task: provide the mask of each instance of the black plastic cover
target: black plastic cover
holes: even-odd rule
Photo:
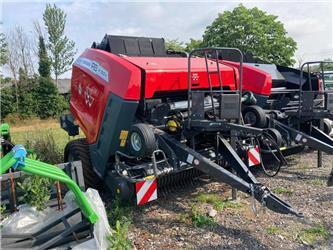
[[[131,56],[167,56],[165,46],[165,42],[163,38],[134,37],[126,36],[105,35],[105,36],[100,44],[96,45],[95,44],[96,48],[110,52],[114,54],[119,54]]]

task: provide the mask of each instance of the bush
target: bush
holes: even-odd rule
[[[35,76],[30,78],[25,77],[21,77],[18,83],[18,108],[16,101],[16,93],[15,86],[6,87],[1,90],[1,117],[2,119],[6,117],[10,114],[18,113],[21,117],[26,118],[30,117],[37,116],[43,119],[57,116],[69,108],[69,101],[59,94],[58,90],[51,79],[47,78],[39,77],[39,79]]]
[[[49,179],[38,176],[32,175],[25,178],[22,183],[18,183],[19,188],[24,192],[23,199],[25,203],[33,207],[35,207],[40,211],[45,209],[46,207],[46,202],[50,200],[51,194],[51,187],[50,189],[51,182]]]
[[[19,114],[24,118],[28,118],[33,116],[36,114],[37,102],[35,95],[33,91],[29,92],[27,92],[20,94],[19,99]]]
[[[36,112],[39,117],[43,119],[50,117],[54,117],[54,116],[58,115],[66,108],[67,104],[64,98],[65,97],[60,96],[56,87],[50,78],[46,78],[40,77],[39,79],[39,83],[36,89],[35,93],[38,105],[37,106],[37,110]]]
[[[34,154],[38,155],[39,160],[46,162],[50,164],[57,164],[62,162],[63,160],[62,152],[56,143],[54,137],[50,134],[45,134],[33,141],[29,141],[29,140],[25,143],[25,147],[31,150],[35,153]]]
[[[12,113],[15,112],[15,96],[14,89],[11,87],[7,87],[9,88],[5,88],[1,89],[0,93],[1,97],[1,118],[3,118]]]

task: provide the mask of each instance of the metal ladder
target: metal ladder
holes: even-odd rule
[[[333,90],[325,90],[324,68],[324,64],[332,64],[333,62],[315,61],[311,62],[307,62],[302,65],[300,70],[298,94],[299,98],[296,110],[287,112],[288,115],[296,116],[298,119],[298,128],[300,127],[300,123],[305,119],[310,119],[333,118]],[[310,65],[320,64],[320,74],[322,81],[323,89],[313,90],[313,73],[309,72],[311,71]],[[306,81],[304,81],[308,83],[308,89],[304,89],[303,85],[304,78],[304,74],[306,77]],[[305,73],[305,67],[308,70]]]
[[[235,48],[215,47],[210,48],[202,48],[191,51],[188,56],[188,126],[190,129],[192,120],[200,120],[204,119],[204,115],[203,104],[205,96],[210,96],[213,115],[213,121],[232,119],[237,120],[240,124],[241,120],[241,100],[242,96],[243,60],[243,54],[239,49]],[[200,57],[204,59],[209,90],[194,89],[195,74],[192,69],[192,61],[194,57]],[[225,89],[223,85],[223,81],[220,67],[225,64],[228,67],[233,68],[236,86],[235,90]],[[239,54],[239,83],[237,80],[235,68],[223,62],[220,56],[222,51],[231,51]],[[216,88],[216,82],[214,85],[212,78],[212,74],[217,74],[218,85]],[[215,68],[212,72],[211,65],[215,64]],[[219,102],[217,103],[216,97],[218,97]],[[219,110],[218,114],[216,111],[217,107]]]

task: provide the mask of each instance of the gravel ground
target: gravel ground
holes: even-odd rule
[[[257,216],[251,210],[252,198],[238,191],[237,201],[233,202],[227,201],[225,208],[216,209],[217,214],[207,223],[200,227],[193,225],[193,211],[199,211],[199,214],[205,215],[216,208],[211,202],[198,199],[200,194],[209,194],[220,199],[228,199],[232,193],[229,186],[205,179],[201,180],[194,186],[160,199],[144,207],[134,209],[133,216],[133,222],[130,228],[129,236],[136,249],[282,249],[333,249],[333,188],[326,187],[326,181],[333,164],[333,157],[324,154],[323,158],[324,166],[318,170],[316,163],[317,156],[315,152],[308,152],[288,157],[289,166],[281,171],[275,178],[266,177],[262,172],[255,173],[259,180],[277,193],[284,200],[288,202],[296,209],[304,213],[303,219],[287,215],[282,215],[266,210],[260,210]],[[257,203],[257,208],[261,207]]]

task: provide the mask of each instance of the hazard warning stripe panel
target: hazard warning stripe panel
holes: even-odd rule
[[[252,147],[254,148],[250,148],[247,153],[248,157],[248,166],[253,166],[257,165],[261,163],[261,159],[260,154],[259,147]]]
[[[146,203],[157,199],[157,182],[156,178],[152,178],[152,179],[145,180],[140,182],[135,183],[137,201],[137,205],[142,205]]]

